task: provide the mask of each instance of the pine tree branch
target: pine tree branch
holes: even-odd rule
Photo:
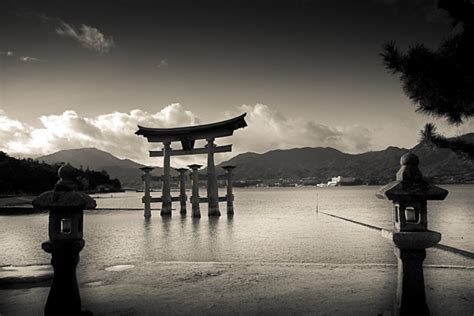
[[[437,133],[435,125],[431,123],[425,125],[424,130],[421,130],[421,140],[434,147],[450,149],[460,155],[469,159],[474,160],[474,143],[469,143],[462,139],[458,137],[454,138],[447,138],[444,136]]]

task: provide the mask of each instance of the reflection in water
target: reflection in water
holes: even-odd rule
[[[180,224],[181,222],[180,229],[180,236],[184,236],[186,233],[186,220],[187,222],[186,214],[182,214],[181,212],[180,217]]]
[[[144,231],[146,232],[150,230],[150,228],[151,218],[144,218]]]
[[[217,238],[218,230],[218,226],[219,218],[221,217],[213,216],[208,218],[209,220],[208,229],[209,227],[209,236],[211,241],[216,239]]]
[[[201,218],[197,218],[193,217],[191,218],[192,224],[192,232],[191,237],[192,239],[190,244],[192,245],[192,250],[199,249],[201,244],[200,224]]]
[[[168,238],[170,234],[170,227],[172,219],[172,217],[170,216],[162,216],[161,218],[163,230],[163,236],[166,238]]]
[[[210,256],[215,261],[217,256],[218,257],[220,253],[219,241],[223,242],[221,241],[223,240],[219,240],[219,228],[218,226],[220,217],[212,216],[213,217],[208,217],[208,237],[209,235],[207,246],[208,244],[208,249]],[[220,237],[223,238],[224,236]]]
[[[151,231],[152,230],[151,225],[151,218],[144,218],[144,228],[143,232],[144,240],[145,244],[144,247],[147,248],[149,247],[152,240],[152,236]]]
[[[168,260],[176,260],[174,248],[175,247],[173,238],[172,227],[171,228],[173,218],[170,216],[159,216],[161,217],[157,220],[161,220],[161,231],[156,234],[154,241],[159,250],[160,248],[162,253],[170,253]]]
[[[192,224],[194,234],[195,233],[197,232],[197,228],[200,226],[198,226],[201,220],[201,218],[197,218],[193,217],[194,218],[190,218],[192,219]]]
[[[229,245],[233,243],[233,232],[234,218],[234,214],[228,214],[227,217],[226,234],[228,241]]]

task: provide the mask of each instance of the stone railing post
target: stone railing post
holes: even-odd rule
[[[81,301],[76,274],[76,267],[79,261],[79,254],[85,243],[83,239],[83,210],[96,208],[96,201],[86,194],[78,191],[74,177],[75,170],[69,165],[63,165],[58,172],[60,179],[55,186],[54,190],[46,192],[34,199],[32,203],[35,209],[42,210],[49,210],[49,240],[42,244],[42,249],[52,255],[51,263],[54,271],[54,276],[45,307],[45,315],[92,315],[92,313],[81,311]]]
[[[201,217],[200,208],[199,185],[199,176],[198,169],[203,166],[202,165],[194,164],[188,166],[192,171],[192,194],[191,198],[192,208],[192,217],[200,218]]]
[[[179,194],[180,200],[180,214],[185,214],[187,213],[186,206],[187,199],[186,192],[186,172],[189,170],[185,168],[179,168],[175,170],[179,172],[180,188],[180,196]]]
[[[151,179],[152,177],[150,173],[154,168],[150,167],[143,167],[139,169],[144,172],[144,173],[142,177],[144,181],[144,195],[142,199],[142,201],[144,204],[144,217],[148,219],[151,218]]]
[[[221,167],[226,171],[227,179],[227,192],[226,196],[227,208],[227,214],[234,214],[234,210],[233,201],[234,200],[232,184],[232,173],[235,166],[234,166],[229,165]]]
[[[376,196],[380,198],[391,200],[393,204],[393,232],[384,233],[384,237],[391,239],[395,246],[394,250],[398,263],[397,294],[394,309],[395,315],[429,315],[429,309],[426,302],[423,268],[423,261],[426,256],[426,249],[436,245],[441,239],[441,233],[428,230],[427,211],[427,200],[444,200],[449,191],[427,183],[418,167],[419,161],[418,157],[410,152],[402,156],[400,161],[401,167],[396,176],[396,180],[381,188]]]

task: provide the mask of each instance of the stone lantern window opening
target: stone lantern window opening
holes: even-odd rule
[[[64,218],[62,219],[61,220],[61,230],[60,230],[62,234],[70,234],[71,232],[71,219],[69,218]]]
[[[412,206],[407,206],[405,209],[405,216],[407,223],[411,223],[418,224],[420,223],[420,217],[419,210],[415,208]]]
[[[410,201],[404,202],[398,201],[394,202],[394,207],[393,205],[394,213],[393,219],[394,223],[394,227],[396,231],[424,231],[428,230],[427,223],[426,201]]]

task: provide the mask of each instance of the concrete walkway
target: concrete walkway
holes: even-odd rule
[[[95,315],[170,315],[177,314],[200,315],[376,315],[391,310],[396,288],[396,265],[362,265],[259,263],[154,262],[143,262],[111,267],[92,269],[81,268],[78,273],[84,309],[93,311]],[[427,298],[432,315],[474,315],[474,267],[438,266],[426,266],[425,271]],[[1,316],[14,315],[42,315],[49,287],[35,287],[24,289],[0,289],[0,312]]]

